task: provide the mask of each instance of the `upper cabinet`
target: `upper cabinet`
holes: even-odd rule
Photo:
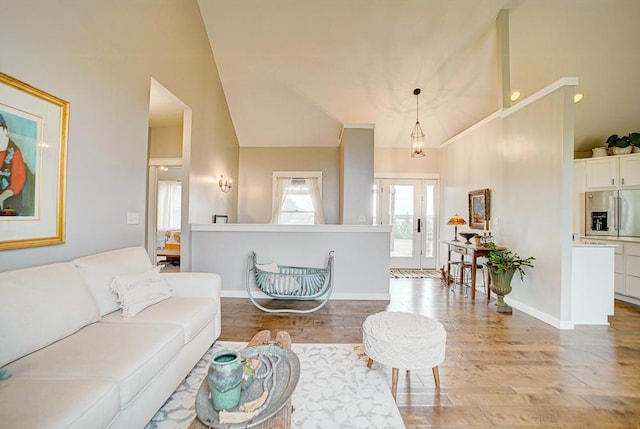
[[[603,157],[586,159],[586,189],[614,189],[640,186],[640,154],[638,155],[627,155]]]
[[[608,157],[586,159],[586,189],[601,188],[615,188],[618,184],[618,158]]]
[[[629,156],[625,157],[624,156],[619,158],[619,167],[620,187],[640,186],[640,155]]]

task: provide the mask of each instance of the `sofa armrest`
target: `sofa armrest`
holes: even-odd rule
[[[172,291],[172,296],[193,297],[205,297],[219,300],[221,288],[221,278],[219,274],[215,273],[193,272],[178,272],[174,273],[161,273],[161,277],[167,282]]]

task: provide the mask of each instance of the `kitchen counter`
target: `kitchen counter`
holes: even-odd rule
[[[572,243],[573,247],[614,247],[617,245],[613,243],[602,243],[598,242],[598,243],[587,241],[589,240],[581,240],[579,241],[573,241]]]
[[[581,236],[580,241],[600,240],[613,241],[624,243],[627,242],[636,243],[640,243],[640,237],[620,237],[600,236]]]
[[[614,314],[614,278],[615,244],[574,242],[572,252],[571,320],[574,325],[608,325],[608,316]]]
[[[596,246],[607,245],[614,246],[615,250],[615,262],[614,266],[615,286],[615,298],[636,305],[640,305],[640,238],[629,237],[619,238],[602,237],[584,236],[581,241]]]

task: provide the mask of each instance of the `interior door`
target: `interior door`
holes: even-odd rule
[[[375,218],[379,220],[380,224],[392,226],[390,264],[391,268],[435,269],[436,217],[436,181],[423,179],[378,179],[377,183],[378,195],[378,212]]]

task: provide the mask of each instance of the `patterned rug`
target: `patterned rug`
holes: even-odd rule
[[[374,365],[370,370],[366,365],[368,359],[364,352],[362,344],[294,344],[291,349],[299,356],[301,367],[301,375],[297,386],[292,396],[292,405],[295,410],[292,416],[292,427],[309,429],[352,428],[378,428],[393,429],[405,427],[390,391],[390,376],[382,365]],[[237,350],[244,348],[246,343],[228,342],[218,341],[205,355],[148,424],[145,429],[176,429],[187,428],[195,416],[195,397],[201,383],[205,379],[212,352],[225,348]]]
[[[390,274],[390,278],[430,278],[437,279],[441,278],[441,272],[438,270],[430,270],[408,269],[391,269]]]

